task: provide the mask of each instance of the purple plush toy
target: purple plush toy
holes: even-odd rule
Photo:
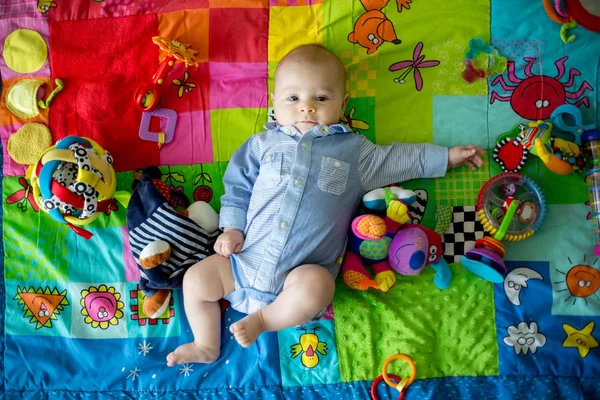
[[[392,269],[401,274],[410,276],[419,274],[425,266],[431,265],[436,271],[434,282],[440,289],[444,289],[449,286],[451,278],[451,272],[442,256],[443,252],[441,237],[438,233],[421,225],[408,224],[403,226],[395,236],[389,247],[389,263]]]

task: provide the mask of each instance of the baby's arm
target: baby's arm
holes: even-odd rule
[[[235,151],[230,160],[223,178],[225,193],[221,198],[220,222],[218,226],[225,231],[217,240],[215,244],[215,251],[220,255],[228,258],[231,254],[241,250],[244,240],[244,231],[246,224],[246,216],[253,187],[259,172],[260,165],[252,146],[253,136]]]
[[[358,163],[358,170],[362,186],[366,190],[370,190],[388,185],[393,183],[402,182],[418,178],[431,178],[444,176],[448,167],[448,148],[428,143],[413,144],[409,143],[393,143],[387,146],[376,145],[363,137]]]

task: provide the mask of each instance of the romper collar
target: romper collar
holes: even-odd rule
[[[311,133],[315,136],[325,136],[342,133],[353,133],[352,129],[346,125],[340,124],[336,124],[328,126],[320,124],[305,133],[305,135]],[[270,122],[266,124],[263,127],[269,131],[280,131],[285,134],[289,136],[303,136],[298,130],[295,126],[291,125],[282,126],[275,122]]]

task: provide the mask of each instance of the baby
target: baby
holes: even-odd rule
[[[448,148],[426,143],[420,144],[394,143],[388,146],[375,145],[363,136],[355,134],[347,126],[338,124],[349,98],[345,91],[344,67],[335,55],[318,45],[304,45],[289,52],[277,66],[272,97],[277,122],[266,124],[267,131],[251,137],[233,154],[223,179],[226,194],[221,197],[220,225],[224,232],[216,241],[215,254],[194,265],[186,272],[183,283],[184,306],[195,340],[180,346],[166,357],[168,365],[192,362],[213,363],[220,356],[221,312],[218,301],[224,297],[233,308],[248,315],[230,326],[230,330],[242,347],[249,347],[264,331],[276,331],[303,324],[317,317],[332,302],[339,266],[335,260],[344,252],[346,236],[354,213],[363,195],[373,189],[416,178],[443,177],[448,169],[467,164],[472,170],[481,166],[483,150],[473,145]]]

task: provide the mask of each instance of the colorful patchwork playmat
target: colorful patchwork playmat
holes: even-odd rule
[[[1,396],[8,399],[153,398],[192,399],[367,399],[385,360],[396,352],[411,356],[417,368],[416,380],[406,390],[406,399],[529,399],[599,399],[600,395],[600,265],[594,251],[594,235],[584,171],[561,175],[551,171],[538,153],[521,160],[508,143],[506,162],[515,164],[543,190],[547,211],[540,229],[529,239],[506,245],[506,278],[495,285],[474,275],[457,263],[486,232],[476,210],[480,188],[502,169],[492,156],[498,138],[520,124],[551,120],[552,111],[565,103],[577,107],[588,130],[599,122],[600,35],[572,21],[562,0],[0,0],[0,36],[3,258],[0,326]],[[445,178],[405,182],[418,196],[411,208],[415,221],[434,229],[438,212],[451,217],[443,235],[445,256],[454,275],[449,288],[441,291],[433,284],[434,270],[428,267],[418,276],[400,276],[390,292],[352,290],[339,278],[333,304],[319,322],[261,336],[253,346],[242,350],[227,329],[243,315],[224,309],[221,358],[213,365],[189,364],[168,368],[164,357],[177,346],[192,339],[180,292],[176,290],[163,314],[154,319],[144,313],[139,271],[133,258],[125,222],[126,209],[118,200],[105,203],[85,229],[93,235],[89,241],[39,207],[27,169],[41,151],[72,133],[92,139],[109,152],[116,174],[116,190],[131,193],[140,169],[158,164],[173,207],[184,208],[192,201],[203,200],[219,211],[223,172],[233,151],[272,118],[269,96],[276,64],[288,50],[305,43],[319,43],[337,54],[347,69],[347,88],[350,98],[343,122],[375,142],[430,142],[446,146],[472,143],[489,150],[483,168],[474,173],[465,167],[450,171]],[[137,88],[150,83],[160,66],[169,70],[160,80],[160,111],[143,111],[135,105]],[[395,360],[387,370],[403,378],[411,373],[407,364]],[[398,398],[398,392],[381,382],[376,393],[380,399]],[[553,136],[573,141],[569,132],[554,126]],[[174,54],[173,66],[161,62]],[[149,95],[141,103],[157,100]]]

